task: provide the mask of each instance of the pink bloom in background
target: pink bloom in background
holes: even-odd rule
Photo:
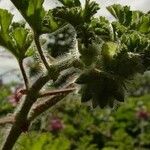
[[[13,93],[9,98],[9,101],[14,107],[18,104],[24,93],[21,91],[23,91],[22,88],[18,87],[17,87]]]
[[[138,119],[147,120],[149,119],[150,115],[148,111],[141,109],[143,110],[139,110],[137,113],[137,115]]]
[[[60,118],[56,117],[55,117],[51,119],[49,126],[49,130],[55,132],[59,131],[64,128],[64,124],[62,122]]]

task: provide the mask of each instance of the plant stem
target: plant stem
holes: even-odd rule
[[[34,33],[34,40],[38,51],[42,61],[43,61],[44,64],[47,70],[49,70],[49,65],[45,57],[41,47],[39,39],[39,35],[35,33],[37,32],[34,32]]]
[[[76,89],[77,88],[70,88],[66,89],[63,89],[51,91],[44,93],[40,94],[39,97],[40,98],[54,95],[67,93],[72,91]]]
[[[0,118],[0,126],[4,125],[10,123],[8,124],[13,124],[15,121],[15,116],[5,116],[7,117]]]
[[[19,60],[19,66],[23,77],[26,88],[27,91],[29,87],[29,85],[28,79],[23,65],[23,60]]]
[[[73,87],[71,91],[71,88],[69,88],[70,90],[69,90],[64,93],[58,94],[60,95],[54,95],[50,97],[50,98],[40,102],[41,103],[34,104],[29,113],[28,117],[27,121],[28,119],[28,122],[31,122],[32,121],[38,116],[50,108],[55,105],[59,102],[70,93],[73,91],[74,91],[75,87],[73,90]]]
[[[30,109],[35,101],[37,100],[40,89],[44,86],[46,82],[48,82],[50,78],[48,73],[47,75],[40,77],[32,86],[28,92],[28,93],[25,99],[21,105],[20,104],[20,109],[17,111],[20,111],[16,113],[15,121],[10,130],[8,133],[8,134],[5,140],[3,145],[2,146],[2,150],[12,150],[13,147],[15,143],[19,137],[22,132],[23,132],[22,129],[22,125],[26,123],[27,123],[27,117],[28,113],[30,110]]]

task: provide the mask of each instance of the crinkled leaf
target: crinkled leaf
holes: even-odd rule
[[[118,101],[120,102],[124,102],[125,96],[125,90],[121,85],[118,89],[118,91],[117,89],[114,93],[114,98]]]
[[[13,46],[16,50],[19,58],[22,59],[26,57],[26,52],[30,46],[32,42],[32,39],[29,34],[28,30],[22,27],[18,27],[13,30],[11,36],[12,34],[13,42]]]
[[[85,102],[89,101],[92,97],[92,94],[89,86],[87,85],[83,85],[81,91],[82,95],[81,98],[81,102]]]
[[[101,16],[102,17],[97,18],[93,18],[91,21],[91,26],[95,32],[95,34],[99,36],[103,39],[105,40],[106,39],[112,39],[112,33],[110,25],[110,23],[106,18]]]
[[[131,33],[133,34],[129,33],[131,34],[123,34],[121,38],[122,45],[123,44],[125,44],[127,46],[128,50],[128,51],[138,53],[144,52],[145,50],[149,49],[149,45],[150,43],[148,39],[148,38],[142,36],[136,32]]]
[[[90,2],[90,0],[86,0],[86,2],[84,8],[84,9],[79,5],[72,7],[58,7],[53,10],[53,12],[54,16],[60,18],[58,19],[62,19],[70,23],[74,26],[79,26],[77,25],[84,24],[86,22],[90,22],[92,18],[97,12],[99,8],[99,5],[95,2]],[[69,3],[69,0],[68,1]]]
[[[85,71],[77,78],[76,83],[81,84],[86,84],[87,83],[94,82],[94,79],[96,82],[99,78],[100,80],[101,75],[102,77],[103,75],[104,74],[96,70],[87,70]]]
[[[122,24],[126,26],[129,26],[132,20],[132,10],[131,12],[130,7],[126,6],[122,6],[119,4],[115,4],[111,6],[106,7],[108,8],[107,9],[117,20],[118,18],[118,21]]]
[[[129,27],[129,29],[136,30],[142,33],[149,33],[150,31],[150,16],[149,14],[145,14],[139,11],[132,11],[131,12],[130,7],[126,6],[122,6],[118,4],[114,4],[114,5],[107,7],[107,10],[118,20],[120,24],[124,26]]]
[[[13,15],[6,10],[2,9],[0,9],[0,45],[8,49],[11,53],[17,57],[16,48],[15,50],[13,46],[12,42],[13,43],[11,38],[9,34],[9,30],[10,26],[13,16]]]
[[[43,27],[43,31],[44,33],[51,32],[55,31],[56,30],[60,27],[62,23],[59,23],[58,20],[57,22],[53,16],[51,11],[48,11],[43,19],[42,25]]]
[[[29,24],[34,30],[40,34],[42,31],[42,20],[45,15],[45,11],[42,5],[43,5],[44,0],[11,0],[16,7],[22,14],[25,19],[26,19]]]
[[[16,43],[16,46],[20,49],[22,49],[26,41],[27,36],[28,32],[23,28],[16,28],[13,32],[12,34],[14,39]]]
[[[142,32],[143,33],[149,33],[150,31],[150,15],[146,15],[148,16],[142,16],[140,20],[137,25],[138,31]]]
[[[2,9],[0,9],[0,20],[1,32],[4,33],[8,32],[9,27],[12,21],[13,15],[6,10]]]
[[[93,1],[91,3],[91,0],[86,0],[85,4],[85,8],[83,9],[83,13],[84,21],[89,22],[94,15],[96,14],[99,9],[100,9],[99,4],[97,4],[97,3]]]
[[[115,39],[117,39],[121,37],[122,35],[123,34],[129,31],[128,30],[125,26],[124,26],[119,23],[120,22],[114,21],[116,22],[112,22],[112,25]]]
[[[72,7],[81,6],[80,0],[57,0],[60,2],[65,6],[68,7]]]
[[[62,7],[58,7],[54,9],[53,8],[53,13],[54,17],[58,18],[67,22],[74,26],[76,26],[84,23],[83,17],[82,14],[82,8],[80,7],[74,7],[70,8]]]

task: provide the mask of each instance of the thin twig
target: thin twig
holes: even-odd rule
[[[74,91],[76,88],[71,87],[75,85],[71,84],[70,84],[63,90],[65,91],[66,89],[66,92],[64,93],[60,93],[57,95],[53,95],[48,99],[40,101],[42,102],[36,103],[34,104],[31,109],[28,116],[28,122],[31,122],[32,121],[38,116],[53,106],[54,106],[59,102],[70,93]],[[68,92],[67,90],[68,88]]]
[[[40,98],[54,95],[60,94],[64,94],[72,91],[76,89],[77,88],[69,88],[67,89],[63,89],[51,91],[44,93],[40,94],[39,97]]]
[[[15,117],[13,116],[5,116],[7,117],[0,118],[0,127],[2,125],[9,124],[13,124],[15,121]]]
[[[34,31],[34,40],[38,51],[42,61],[43,61],[44,64],[47,70],[49,70],[49,68],[50,68],[45,56],[44,55],[44,54],[41,47],[39,39],[39,35],[37,35]]]
[[[29,88],[29,84],[27,76],[23,65],[23,60],[20,60],[19,62],[19,66],[23,77],[26,88],[27,90]]]

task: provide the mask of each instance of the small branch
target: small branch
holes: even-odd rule
[[[39,39],[39,35],[37,35],[34,31],[34,38],[36,46],[42,61],[43,61],[44,64],[47,70],[49,70],[49,65],[46,59],[46,57],[45,57],[41,47]]]
[[[0,127],[2,125],[9,124],[13,124],[15,121],[15,117],[13,116],[5,116],[7,117],[0,118]]]
[[[27,76],[23,65],[23,60],[20,60],[19,62],[19,66],[23,77],[26,88],[27,90],[29,88],[29,84]]]
[[[70,93],[76,89],[74,88],[66,88],[65,90],[64,88],[64,92],[66,89],[66,92],[65,93],[61,93],[58,95],[54,95],[50,97],[50,98],[43,101],[43,100],[39,103],[35,103],[31,109],[28,116],[28,120],[27,118],[28,122],[29,122],[33,121],[35,118],[44,112],[51,107],[54,106]],[[73,85],[69,85],[69,87],[71,86]]]
[[[63,89],[51,91],[44,93],[40,94],[39,97],[40,98],[54,95],[63,94],[70,92],[71,92],[77,88],[69,88],[67,89]]]
[[[19,112],[16,113],[15,121],[10,130],[8,134],[5,139],[1,149],[4,150],[12,150],[13,147],[15,143],[19,137],[22,132],[23,132],[22,129],[22,125],[26,123],[27,121],[27,117],[28,113],[30,110],[30,109],[35,101],[37,100],[40,89],[48,82],[50,78],[49,74],[44,75],[46,76],[41,76],[32,86],[28,92],[28,93],[25,99],[22,104],[18,107],[20,107]]]

